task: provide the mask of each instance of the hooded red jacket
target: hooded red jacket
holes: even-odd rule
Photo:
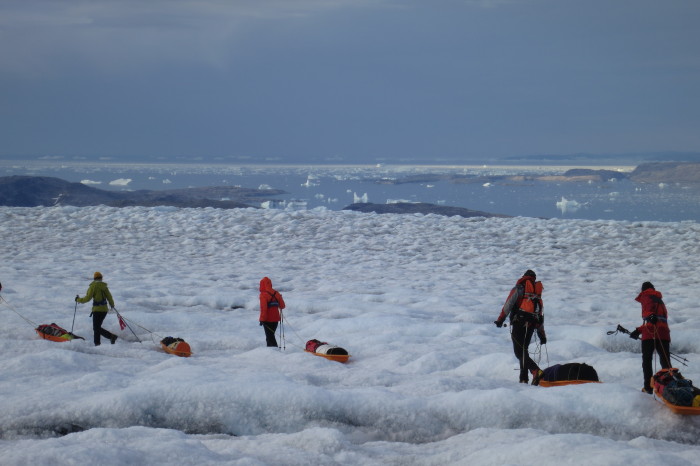
[[[670,341],[670,331],[667,321],[667,310],[663,301],[661,293],[652,288],[648,288],[640,293],[635,300],[641,304],[642,310],[642,317],[644,324],[636,329],[641,332],[641,340],[657,339],[666,341]],[[649,317],[656,314],[657,322],[654,324],[648,321]]]
[[[267,277],[264,277],[260,282],[260,293],[259,297],[260,301],[260,316],[259,321],[264,322],[279,322],[281,319],[280,309],[284,309],[286,306],[281,294],[272,288],[271,280]],[[278,306],[269,304],[277,301]]]

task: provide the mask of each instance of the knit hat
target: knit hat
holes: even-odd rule
[[[522,275],[525,276],[529,276],[535,278],[536,278],[536,276],[535,272],[529,269]]]
[[[99,271],[94,273],[94,279],[96,280],[100,279],[100,281],[103,277],[102,275]]]
[[[641,291],[645,291],[645,290],[650,288],[655,290],[655,289],[652,283],[647,281],[648,282],[644,282],[641,287]]]

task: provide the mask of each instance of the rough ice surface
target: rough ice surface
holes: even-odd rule
[[[700,464],[700,417],[675,415],[651,396],[642,393],[640,344],[624,335],[605,335],[619,323],[631,329],[641,323],[639,305],[634,300],[642,282],[650,279],[665,296],[672,335],[672,350],[691,361],[683,375],[700,382],[700,316],[697,309],[699,225],[693,222],[671,223],[532,219],[470,219],[429,215],[382,215],[320,209],[300,211],[151,208],[4,208],[0,208],[0,261],[2,341],[0,389],[0,456],[2,464],[384,464],[611,464]],[[540,366],[583,361],[595,367],[603,383],[547,388],[520,384],[508,330],[492,325],[511,287],[528,267],[543,281],[548,344],[530,346]],[[111,314],[104,326],[120,336],[116,344],[93,347],[89,305],[78,305],[73,331],[87,340],[59,344],[39,339],[32,327],[53,322],[71,329],[77,293],[83,296],[95,270],[103,273],[118,307],[142,343]],[[258,282],[268,275],[287,301],[284,350],[266,348],[263,330],[258,324]],[[346,348],[352,356],[345,365],[302,351],[312,337]],[[158,342],[165,336],[184,338],[195,354],[183,359],[160,351]]]

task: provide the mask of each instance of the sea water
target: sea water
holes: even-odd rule
[[[418,202],[457,207],[513,216],[641,221],[700,221],[700,186],[675,183],[635,183],[622,176],[601,181],[544,181],[531,178],[543,175],[559,175],[574,167],[540,166],[533,167],[493,166],[320,166],[290,165],[285,166],[157,163],[143,164],[39,161],[23,162],[0,161],[0,176],[19,175],[52,176],[106,190],[160,190],[207,186],[237,186],[251,188],[284,190],[285,194],[272,195],[254,207],[290,209],[306,209],[323,208],[339,210],[355,202],[367,202],[381,204],[400,202]],[[475,178],[526,174],[523,180]],[[460,182],[439,177],[460,176]],[[632,167],[620,167],[620,172],[631,171]]]

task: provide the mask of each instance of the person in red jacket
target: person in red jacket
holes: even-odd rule
[[[543,303],[541,297],[543,289],[542,283],[536,280],[535,271],[527,270],[512,289],[495,323],[499,328],[503,326],[505,319],[509,317],[511,325],[511,338],[515,355],[520,364],[519,382],[528,384],[528,371],[533,375],[532,385],[538,385],[543,372],[529,355],[529,346],[535,330],[542,344],[546,344],[546,335],[544,329]]]
[[[271,281],[267,276],[260,280],[260,293],[259,297],[260,303],[260,314],[259,321],[265,332],[267,347],[279,347],[275,337],[275,333],[278,325],[281,320],[281,314],[280,310],[285,308],[286,306],[281,294],[273,289]]]
[[[667,321],[668,316],[666,307],[662,299],[662,294],[656,290],[651,282],[644,282],[641,287],[641,291],[635,300],[641,304],[643,324],[630,333],[630,337],[638,340],[641,335],[642,355],[642,363],[644,382],[642,391],[652,394],[651,378],[653,374],[652,364],[654,352],[658,353],[662,368],[670,368],[670,331]]]

